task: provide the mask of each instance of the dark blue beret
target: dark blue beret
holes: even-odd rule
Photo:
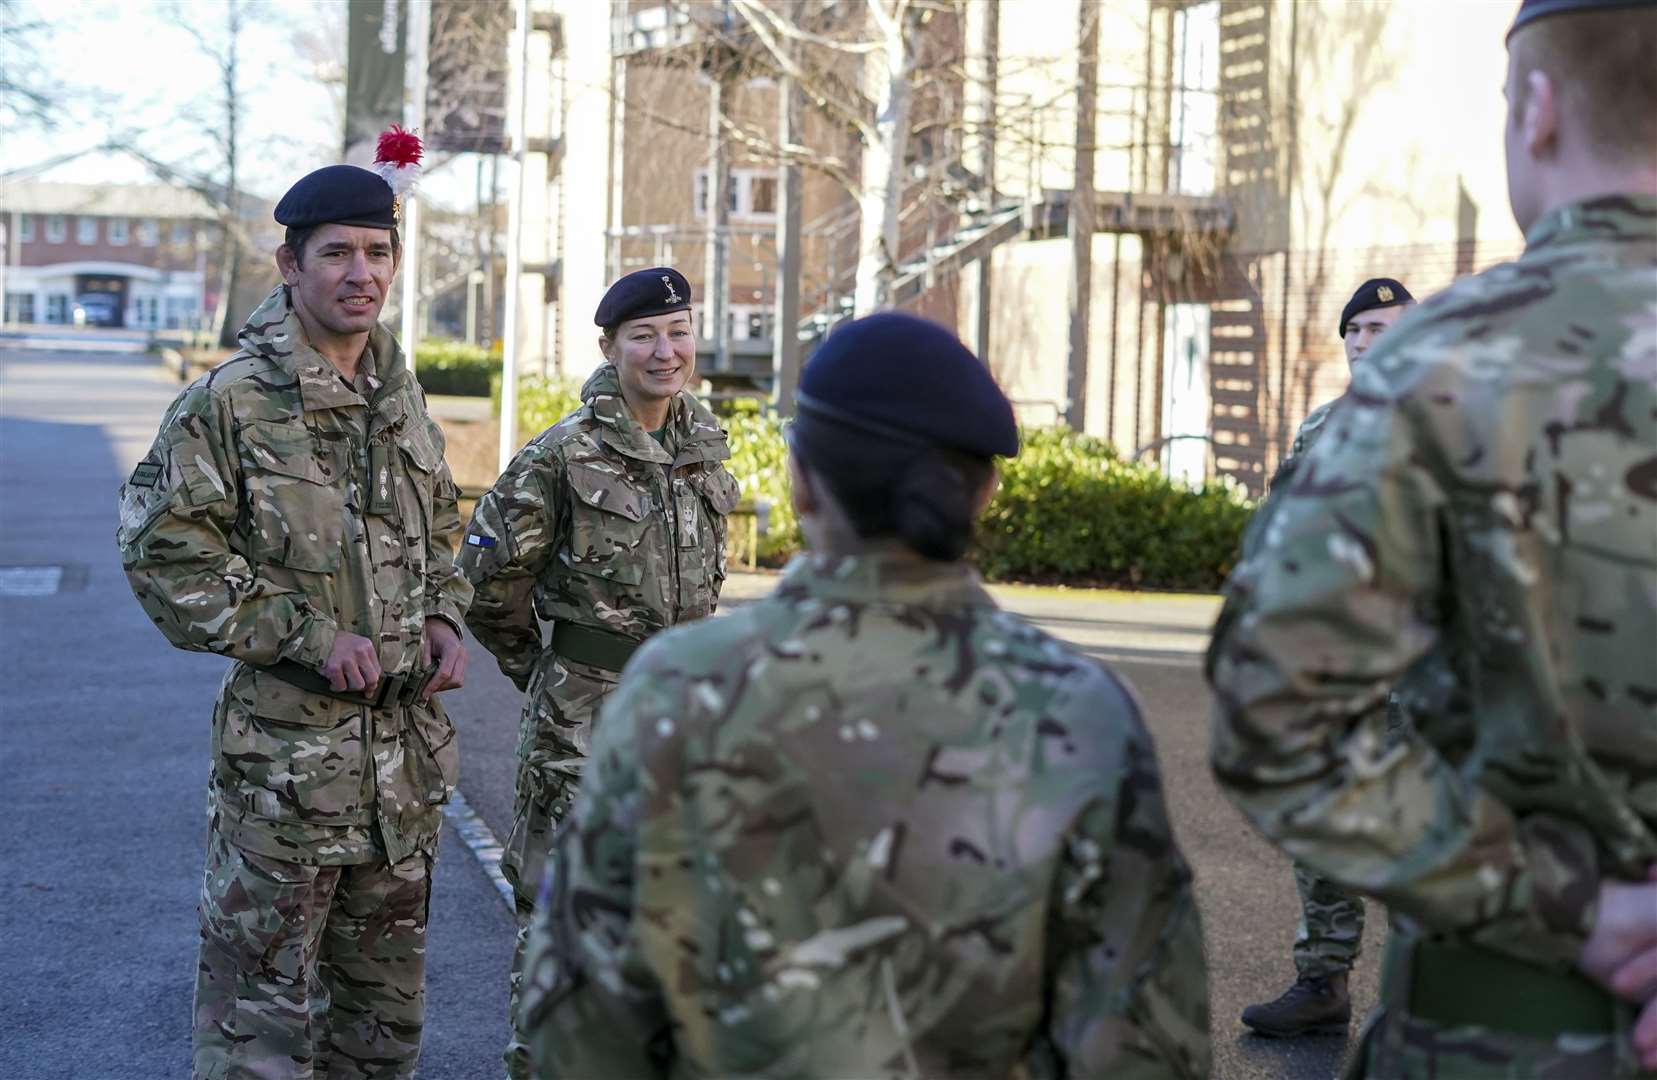
[[[273,216],[279,224],[292,228],[305,228],[325,224],[343,224],[390,230],[398,225],[395,195],[390,185],[377,173],[352,165],[332,165],[313,171],[294,184],[276,205]]]
[[[1414,302],[1414,298],[1402,283],[1393,278],[1375,278],[1364,282],[1353,295],[1343,310],[1338,330],[1338,336],[1344,339],[1348,324],[1353,318],[1364,311]]]
[[[671,267],[651,267],[630,273],[617,280],[604,295],[594,316],[595,325],[609,327],[626,320],[649,317],[689,309],[691,305],[691,288],[685,276]]]
[[[1657,10],[1657,0],[1523,0],[1506,37],[1511,41],[1512,34],[1523,26],[1540,19],[1554,15],[1587,13],[1615,9],[1642,7]]]
[[[832,332],[804,366],[796,398],[800,412],[893,439],[946,447],[976,457],[1015,456],[1020,444],[1012,406],[984,365],[948,328],[928,320],[899,312],[882,312],[851,321]]]

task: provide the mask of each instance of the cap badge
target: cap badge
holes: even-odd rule
[[[1377,298],[1383,304],[1392,302],[1394,298],[1394,294],[1391,288],[1386,285],[1381,285],[1377,287]]]
[[[667,290],[667,295],[664,302],[671,304],[681,303],[681,299],[675,290],[670,275],[661,275],[661,279]]]

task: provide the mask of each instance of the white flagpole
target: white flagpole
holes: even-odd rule
[[[405,0],[406,84],[409,89],[409,100],[405,107],[406,127],[425,139],[425,132],[430,16],[430,0]],[[401,340],[410,372],[414,372],[418,328],[417,315],[420,256],[420,197],[416,194],[403,200],[401,221],[402,265]]]
[[[528,0],[514,0],[514,25],[509,47],[509,70],[508,131],[514,166],[509,201],[501,395],[499,470],[504,472],[518,448],[516,433],[517,375],[519,369],[522,245],[526,128],[527,60],[530,14]]]

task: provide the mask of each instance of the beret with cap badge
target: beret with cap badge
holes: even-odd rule
[[[1348,325],[1353,318],[1365,311],[1414,302],[1414,298],[1402,283],[1393,278],[1375,278],[1366,281],[1357,289],[1342,311],[1337,335],[1344,339]]]
[[[422,144],[417,136],[394,125],[379,137],[375,163],[371,169],[345,164],[328,166],[315,170],[296,182],[276,205],[273,215],[277,223],[291,228],[308,228],[325,224],[338,224],[390,230],[399,225],[401,199],[411,192],[420,175]]]
[[[595,312],[594,323],[601,327],[609,327],[630,319],[644,318],[689,309],[692,295],[689,283],[683,274],[671,267],[659,266],[635,271],[621,277],[608,289]]]

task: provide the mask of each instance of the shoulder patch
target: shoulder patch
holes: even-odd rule
[[[162,474],[163,470],[161,465],[151,462],[142,462],[136,467],[129,480],[129,484],[138,487],[154,487]]]
[[[475,533],[469,533],[466,538],[466,544],[470,546],[482,548],[491,548],[495,547],[497,543],[497,538]]]

